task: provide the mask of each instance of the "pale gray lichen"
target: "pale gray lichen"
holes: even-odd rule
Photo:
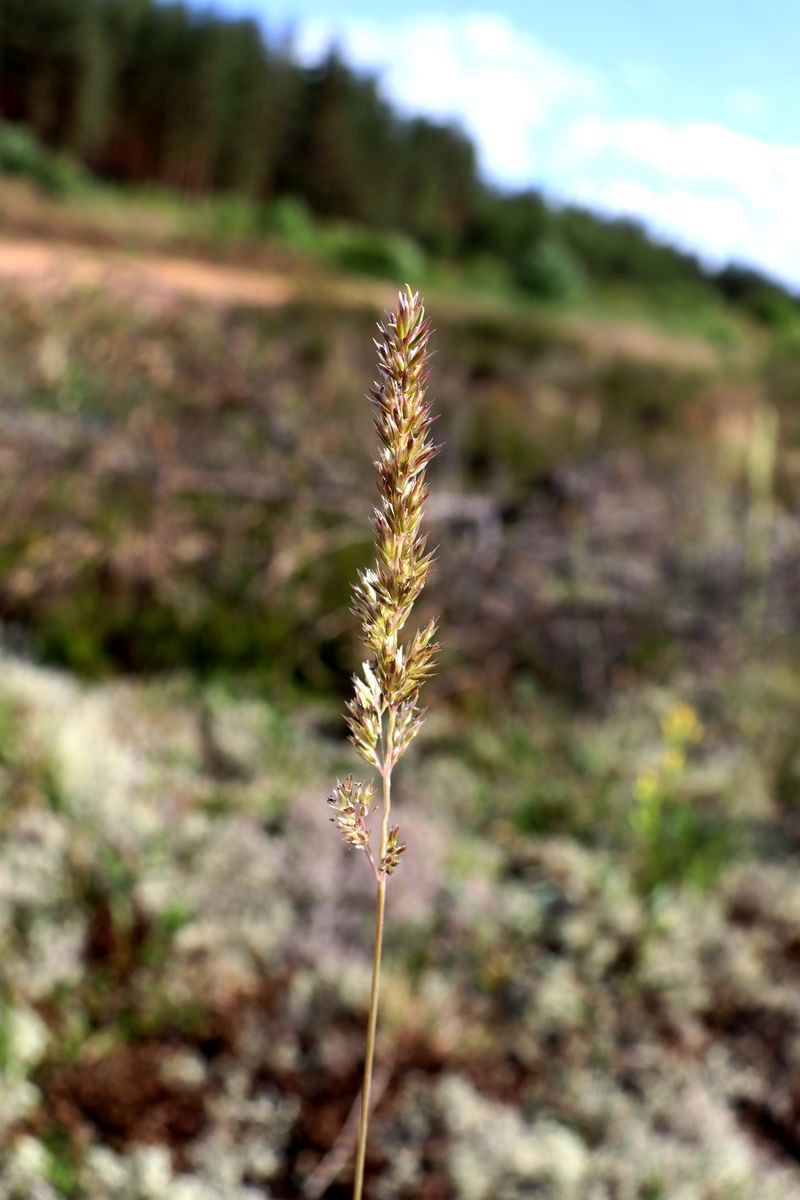
[[[558,1122],[541,1117],[528,1121],[515,1109],[483,1097],[468,1080],[455,1075],[445,1075],[437,1088],[437,1105],[450,1136],[447,1167],[458,1200],[524,1200],[538,1190],[558,1200],[580,1200],[590,1156],[579,1135]]]

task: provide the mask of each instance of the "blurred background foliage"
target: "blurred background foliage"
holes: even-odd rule
[[[457,129],[399,115],[334,53],[308,69],[251,23],[146,0],[4,0],[0,8],[0,603],[0,993],[0,1188],[16,1200],[218,1200],[297,1197],[337,1137],[357,1089],[368,978],[369,882],[327,827],[329,777],[354,766],[339,710],[360,651],[348,602],[355,571],[369,559],[373,434],[363,394],[374,373],[373,324],[405,278],[424,286],[437,335],[433,382],[440,453],[427,515],[438,562],[420,616],[442,613],[444,652],[420,749],[398,781],[408,853],[391,899],[379,1105],[368,1169],[375,1200],[731,1200],[800,1197],[797,991],[800,935],[800,331],[796,297],[736,264],[712,273],[636,226],[554,203],[538,193],[502,194],[481,181],[471,145]],[[347,1168],[326,1194],[347,1196]]]
[[[340,261],[346,266],[392,276],[398,266],[419,268],[421,253],[467,262],[504,264],[522,291],[545,300],[575,298],[584,280],[637,285],[669,296],[724,297],[768,327],[781,327],[796,318],[796,307],[783,288],[753,270],[733,265],[711,274],[692,255],[654,241],[634,220],[608,220],[579,207],[556,205],[535,191],[505,194],[483,183],[472,144],[455,125],[398,115],[381,96],[377,81],[351,70],[334,49],[314,67],[304,67],[293,57],[290,39],[268,39],[258,22],[149,0],[4,0],[0,21],[0,113],[6,122],[23,125],[61,157],[48,160],[27,133],[5,127],[0,135],[0,159],[5,169],[24,173],[53,190],[71,189],[79,176],[67,159],[79,162],[100,179],[118,184],[157,186],[193,196],[212,194],[229,196],[228,227],[245,235],[267,226],[308,239],[311,230],[303,215],[364,226],[341,233]]]

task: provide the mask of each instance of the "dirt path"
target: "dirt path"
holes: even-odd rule
[[[370,304],[381,310],[393,301],[393,285],[358,278],[330,277],[308,271],[291,274],[263,268],[255,269],[156,253],[133,253],[54,240],[0,238],[0,282],[60,294],[78,287],[101,288],[118,297],[147,301],[182,298],[222,307],[241,305],[270,308],[304,298],[350,307]],[[612,318],[606,323],[590,323],[579,315],[558,319],[562,329],[572,332],[590,357],[599,360],[622,358],[701,368],[712,366],[717,356],[712,346],[698,339],[675,337],[646,325]],[[436,298],[437,309],[452,315],[474,313],[481,307],[474,296],[448,294]]]
[[[143,256],[77,246],[69,243],[14,239],[0,241],[0,280],[58,291],[69,290],[75,287],[102,287],[117,293],[150,293],[181,296],[219,305],[242,304],[270,307],[285,304],[298,294],[298,284],[291,276],[157,254]]]

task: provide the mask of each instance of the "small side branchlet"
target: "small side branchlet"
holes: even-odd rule
[[[390,830],[388,835],[386,852],[381,861],[381,870],[388,875],[392,874],[399,864],[401,855],[407,848],[406,844],[399,841],[399,828],[396,824]]]
[[[327,801],[336,815],[330,819],[335,822],[345,842],[352,846],[365,849],[369,846],[371,830],[365,825],[374,796],[374,788],[372,784],[365,785],[354,782],[350,773],[344,782],[338,781]]]
[[[408,288],[399,294],[395,309],[378,328],[378,377],[368,392],[380,448],[375,463],[378,479],[379,504],[373,513],[375,564],[360,573],[354,589],[353,612],[360,622],[369,658],[354,677],[354,695],[347,705],[346,717],[352,742],[363,760],[382,776],[380,831],[374,848],[369,820],[375,794],[373,784],[355,782],[351,776],[337,784],[328,800],[342,837],[349,846],[363,851],[377,883],[376,924],[372,982],[353,1199],[361,1200],[376,1026],[386,882],[399,865],[406,846],[400,839],[399,826],[390,824],[392,771],[419,731],[425,714],[419,707],[420,689],[433,670],[437,649],[435,620],[404,640],[402,635],[414,604],[422,591],[432,560],[421,526],[427,492],[426,469],[437,451],[430,438],[432,416],[425,395],[430,328],[420,297]]]

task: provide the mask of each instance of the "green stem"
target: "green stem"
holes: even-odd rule
[[[353,1192],[353,1200],[362,1200],[366,1149],[377,1022],[387,874],[379,870],[377,891],[376,917],[370,1004],[368,1018],[366,1047],[359,1128]],[[379,865],[383,861],[386,851],[391,803],[391,781],[395,720],[395,712],[392,707],[389,712],[383,775],[383,809]]]

